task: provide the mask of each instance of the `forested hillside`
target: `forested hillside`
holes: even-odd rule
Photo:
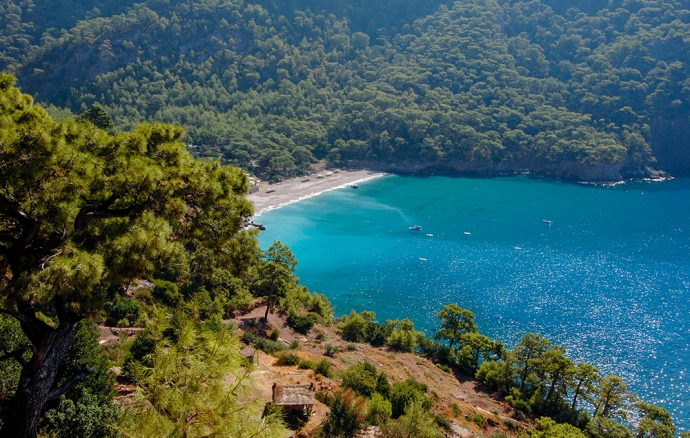
[[[143,121],[156,120],[183,125],[196,155],[216,157],[276,180],[305,171],[316,159],[357,160],[377,165],[427,166],[486,171],[528,169],[574,178],[603,179],[646,175],[645,165],[674,171],[690,166],[690,150],[683,142],[690,130],[690,76],[688,68],[690,5],[682,1],[648,0],[598,2],[465,0],[405,1],[242,0],[114,2],[99,1],[50,2],[52,13],[46,14],[48,1],[3,0],[0,29],[2,39],[0,67],[18,75],[22,89],[43,101],[79,113],[98,102],[114,117],[117,129],[130,129]]]

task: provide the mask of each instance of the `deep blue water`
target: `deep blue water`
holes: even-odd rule
[[[620,374],[640,397],[668,408],[681,430],[690,430],[690,178],[660,183],[630,183],[613,187],[589,186],[517,176],[490,178],[410,177],[390,176],[360,185],[359,190],[342,189],[262,214],[261,219],[268,229],[260,235],[261,247],[266,248],[276,239],[289,244],[299,261],[297,272],[303,285],[328,296],[341,316],[352,309],[376,311],[379,321],[408,317],[422,330],[432,335],[438,327],[437,313],[445,304],[454,302],[473,311],[481,331],[512,346],[527,332],[535,332],[567,348],[572,359],[596,364],[604,373]],[[422,225],[422,232],[408,231],[408,225]]]

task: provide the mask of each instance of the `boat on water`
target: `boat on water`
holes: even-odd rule
[[[427,237],[433,237],[433,234],[426,234]]]
[[[545,219],[541,222],[551,225],[549,224],[552,224],[552,221],[550,220]]]
[[[469,232],[464,232],[465,235],[471,235],[471,233]]]
[[[408,227],[409,230],[416,231],[420,231],[422,230],[422,226],[418,225],[416,225]]]
[[[421,257],[418,259],[421,261],[427,261],[427,258]]]
[[[513,247],[516,249],[514,250],[521,250],[524,249],[518,246]]]
[[[359,187],[357,184],[353,184],[352,183],[351,188],[356,189],[360,188]]]

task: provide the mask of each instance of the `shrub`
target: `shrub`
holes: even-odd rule
[[[307,316],[303,316],[291,311],[288,315],[287,324],[297,332],[305,335],[314,327],[315,321],[313,317],[308,315]]]
[[[367,362],[357,363],[341,373],[342,383],[342,387],[346,389],[350,389],[359,394],[368,397],[372,395],[376,389],[377,379],[377,370],[371,363]]]
[[[454,402],[451,404],[452,412],[453,410],[453,415],[456,417],[460,416],[461,412],[461,410],[458,404]]]
[[[130,322],[127,318],[123,318],[118,321],[117,322],[117,327],[121,328],[125,328],[130,326]]]
[[[324,359],[323,359],[313,368],[316,373],[328,378],[332,377],[333,374],[331,370],[331,364],[328,360]]]
[[[153,305],[154,301],[152,293],[150,289],[143,287],[139,287],[134,292],[134,299],[138,302],[142,303],[145,306],[149,306]]]
[[[316,336],[316,339],[322,341],[326,339],[326,337],[324,333],[323,332],[319,332]]]
[[[154,299],[163,304],[170,307],[176,307],[182,299],[182,296],[179,291],[177,284],[169,281],[159,279],[154,281],[154,287],[152,293]]]
[[[278,341],[278,340],[280,337],[280,332],[277,328],[271,331],[270,338],[272,341]]]
[[[367,404],[367,410],[368,412],[366,420],[368,424],[378,426],[385,424],[389,420],[392,415],[392,404],[379,393],[374,393]]]
[[[472,418],[472,421],[478,426],[482,429],[484,429],[486,426],[486,421],[483,415],[479,414],[475,414]]]
[[[344,393],[337,393],[330,406],[330,414],[324,422],[322,428],[323,432],[325,436],[336,436],[348,438],[354,437],[356,433],[362,426],[366,417],[366,411],[364,399],[356,396],[353,392],[348,390]]]
[[[298,368],[301,369],[308,369],[315,370],[317,366],[317,364],[311,361],[307,360],[301,360],[298,364]]]
[[[424,438],[440,438],[438,427],[434,419],[429,413],[427,408],[423,406],[423,402],[418,400],[411,403],[406,407],[405,414],[396,420],[389,423],[380,428],[384,437],[391,438],[405,437]]]
[[[117,296],[109,312],[109,316],[113,321],[117,321],[118,325],[123,319],[127,319],[127,323],[126,327],[132,326],[137,321],[142,310],[141,304],[129,298],[124,298]]]
[[[431,416],[439,427],[447,431],[448,432],[452,432],[452,425],[451,421],[442,415],[435,413],[431,412]]]
[[[341,336],[343,340],[354,342],[364,342],[366,339],[366,332],[368,321],[361,315],[352,310],[350,314],[343,317],[338,327],[341,331]]]
[[[447,365],[438,363],[436,366],[443,371],[450,374],[452,371],[450,367]]]
[[[503,422],[504,426],[511,430],[515,430],[516,428],[516,423],[509,419],[504,419]]]
[[[391,320],[387,321],[387,325],[391,327],[392,331],[386,342],[391,347],[402,351],[413,352],[417,346],[418,338],[423,335],[414,329],[414,323],[406,318],[403,320]]]
[[[404,414],[408,404],[420,402],[422,407],[428,410],[433,406],[432,400],[425,396],[427,386],[411,378],[403,382],[396,383],[392,388],[390,398],[392,405],[392,412],[393,418],[397,418]]]
[[[347,344],[346,349],[349,351],[354,351],[358,350],[358,346],[352,343],[348,343],[350,344]]]
[[[269,354],[273,354],[277,351],[283,350],[287,347],[281,342],[273,341],[256,335],[249,332],[245,332],[242,337],[243,341],[248,344],[253,344],[257,348]]]
[[[532,412],[532,407],[530,403],[520,398],[515,398],[511,396],[507,396],[506,399],[515,410],[524,414],[528,414]]]
[[[324,354],[328,356],[334,356],[334,355],[337,350],[333,345],[329,344],[325,344],[324,347]]]
[[[289,366],[299,365],[300,359],[297,355],[291,353],[289,354],[284,354],[278,357],[278,362],[277,360],[276,365]]]
[[[299,341],[295,340],[291,342],[289,346],[289,349],[294,350],[299,350],[301,347]]]

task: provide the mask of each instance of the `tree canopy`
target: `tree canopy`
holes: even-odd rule
[[[77,381],[96,371],[92,368],[73,370],[73,375],[58,380],[60,365],[83,319],[97,314],[103,307],[104,299],[127,285],[132,279],[152,274],[192,248],[213,250],[230,247],[238,240],[242,221],[253,209],[243,196],[248,187],[246,176],[237,168],[222,167],[217,163],[196,161],[181,142],[183,129],[160,124],[143,125],[131,133],[110,135],[92,125],[71,120],[58,124],[40,107],[14,87],[14,78],[4,73],[0,78],[0,214],[0,263],[2,311],[19,322],[29,344],[5,355],[14,358],[23,367],[0,436],[35,436],[44,403],[61,397]]]
[[[384,165],[414,163],[454,169],[529,169],[574,177],[605,178],[597,169],[608,166],[631,177],[653,161],[650,146],[664,163],[671,163],[663,153],[679,145],[690,114],[688,90],[688,6],[673,0],[647,0],[599,2],[505,0],[369,2],[329,2],[322,0],[276,1],[202,0],[190,7],[187,2],[100,2],[96,12],[82,1],[49,21],[36,15],[45,0],[2,0],[7,22],[1,33],[6,42],[0,68],[21,73],[23,87],[41,99],[78,114],[99,102],[122,130],[134,129],[140,122],[160,120],[185,126],[185,139],[194,153],[242,166],[274,180],[305,172],[316,159],[326,158],[336,162],[355,160]]]

